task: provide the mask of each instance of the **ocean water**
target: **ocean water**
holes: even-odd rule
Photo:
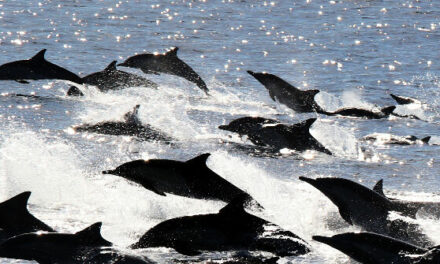
[[[440,38],[440,1],[351,0],[327,1],[319,0],[283,1],[97,1],[0,1],[0,63],[29,58],[46,47],[46,59],[83,76],[104,69],[113,59],[121,62],[128,57],[141,52],[163,52],[172,47],[179,47],[178,56],[197,71],[209,86],[211,96],[207,96],[191,82],[170,75],[150,76],[133,69],[122,69],[146,77],[160,84],[159,90],[136,87],[103,93],[89,86],[83,98],[70,98],[64,95],[70,85],[62,81],[34,81],[27,85],[9,81],[0,81],[0,198],[4,200],[22,191],[32,191],[29,211],[59,231],[75,232],[97,221],[103,221],[102,235],[122,249],[134,242],[148,229],[161,221],[179,216],[217,212],[224,204],[220,202],[196,200],[169,195],[162,197],[117,177],[101,174],[102,170],[111,169],[129,160],[156,158],[187,160],[199,154],[209,152],[208,166],[229,181],[250,193],[266,209],[256,214],[295,233],[310,243],[313,252],[304,256],[280,259],[279,263],[351,263],[347,257],[329,247],[312,241],[312,235],[330,235],[358,229],[343,224],[334,205],[318,191],[298,180],[298,176],[319,177],[344,177],[372,187],[379,178],[384,180],[386,194],[410,200],[440,201],[439,158],[440,146],[428,145],[397,146],[365,143],[359,139],[374,132],[398,135],[432,136],[434,142],[440,143],[440,54],[437,49]],[[226,141],[244,142],[241,138],[220,130],[218,126],[243,116],[260,116],[295,123],[311,117],[318,117],[311,133],[336,155],[329,156],[311,151],[278,157],[255,156],[222,143]],[[398,106],[399,113],[415,114],[423,120],[392,117],[378,120],[334,117],[297,113],[271,100],[265,88],[245,71],[268,71],[303,89],[320,89],[316,100],[329,111],[348,106],[375,108],[395,104],[389,93],[417,98],[424,104],[416,107]],[[141,105],[139,112],[141,120],[178,139],[172,146],[154,142],[141,142],[129,137],[71,133],[70,127],[78,124],[120,119],[137,104]],[[193,260],[161,247],[136,252],[160,263],[168,263],[175,258]],[[421,216],[418,221],[434,241],[440,244],[439,220]],[[14,93],[35,94],[41,98],[16,97]],[[18,263],[1,258],[0,263]],[[225,254],[210,254],[214,259]]]

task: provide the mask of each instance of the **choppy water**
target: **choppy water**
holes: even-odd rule
[[[162,197],[116,177],[101,175],[101,171],[134,159],[162,158],[184,160],[205,152],[211,152],[209,167],[256,198],[266,209],[261,216],[297,234],[311,243],[313,253],[302,257],[283,259],[280,263],[346,263],[348,258],[328,247],[311,241],[311,235],[329,235],[355,229],[351,227],[332,228],[329,219],[339,219],[336,208],[321,193],[297,179],[300,175],[345,177],[370,186],[383,177],[387,192],[409,199],[439,200],[439,146],[404,146],[369,145],[358,141],[361,137],[375,132],[402,135],[430,136],[439,141],[440,55],[438,51],[440,19],[440,3],[436,1],[349,0],[345,1],[172,1],[0,1],[0,63],[29,58],[43,48],[47,48],[46,59],[84,76],[103,69],[114,59],[121,61],[135,53],[162,52],[173,46],[179,47],[179,57],[193,67],[207,83],[212,96],[207,97],[191,83],[169,75],[146,76],[162,85],[159,90],[133,88],[107,93],[87,89],[85,98],[69,98],[64,95],[69,85],[63,82],[37,81],[27,85],[6,81],[0,83],[0,93],[33,93],[45,97],[37,99],[0,95],[0,196],[2,200],[25,190],[32,191],[30,210],[43,221],[62,231],[74,232],[96,221],[103,221],[103,236],[120,247],[132,244],[148,229],[163,220],[179,216],[215,212],[224,205],[219,202],[201,201],[172,196]],[[244,115],[270,117],[293,123],[316,115],[297,113],[272,101],[263,86],[247,74],[245,70],[266,71],[275,74],[304,89],[320,89],[319,101],[330,110],[343,106],[381,107],[394,104],[388,93],[414,97],[426,104],[423,108],[398,110],[417,114],[427,121],[397,118],[368,120],[319,116],[312,133],[337,155],[332,157],[312,152],[281,158],[255,157],[221,144],[220,140],[229,140],[228,134],[216,127]],[[87,134],[70,134],[68,127],[77,124],[119,119],[136,104],[140,104],[140,119],[178,139],[176,146],[139,142],[130,138]],[[170,250],[156,249],[141,252],[162,263],[181,256]],[[432,239],[440,244],[438,221],[425,218],[420,221]]]

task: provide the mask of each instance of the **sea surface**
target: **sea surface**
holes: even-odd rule
[[[353,0],[247,1],[136,1],[132,0],[118,1],[12,1],[0,1],[0,64],[29,58],[42,49],[47,49],[46,59],[83,76],[103,69],[113,60],[120,62],[133,55],[145,52],[162,53],[173,47],[179,47],[178,56],[198,72],[208,85],[211,96],[207,96],[192,83],[171,75],[145,75],[141,71],[125,68],[120,69],[141,75],[161,84],[158,90],[137,87],[103,93],[92,87],[84,87],[84,98],[71,98],[64,95],[70,85],[63,81],[32,81],[29,85],[9,81],[0,81],[0,199],[4,200],[23,191],[32,191],[29,209],[36,216],[59,231],[76,232],[95,222],[103,221],[102,235],[122,249],[134,242],[151,227],[167,219],[181,216],[217,212],[225,203],[192,199],[169,195],[163,197],[118,177],[100,173],[132,160],[156,158],[185,160],[209,151],[208,166],[229,181],[251,194],[266,210],[254,213],[295,233],[311,244],[312,252],[305,256],[280,259],[279,263],[352,263],[346,256],[327,246],[311,241],[312,235],[331,235],[359,229],[344,224],[335,206],[317,190],[298,180],[298,176],[317,177],[344,177],[370,187],[383,178],[386,195],[412,200],[440,201],[440,164],[438,156],[440,146],[419,144],[408,146],[373,144],[362,141],[362,137],[374,133],[401,135],[432,136],[432,142],[440,143],[440,1]],[[314,136],[336,155],[331,156],[311,151],[273,157],[248,153],[224,142],[250,143],[217,127],[242,116],[258,116],[277,119],[287,123],[296,123],[311,117],[318,118],[311,131]],[[379,108],[395,104],[389,93],[416,98],[424,104],[416,107],[399,106],[397,112],[417,115],[422,120],[394,117],[377,120],[321,116],[313,113],[301,114],[273,101],[264,87],[245,71],[269,71],[299,88],[322,90],[315,99],[329,111],[344,107]],[[130,137],[72,133],[71,127],[79,124],[122,119],[136,104],[140,104],[139,114],[141,121],[163,131],[177,140],[172,146],[156,142],[142,142]],[[195,261],[199,257],[185,257],[170,249],[160,248],[133,252],[161,263],[169,263],[176,259]],[[421,215],[417,221],[434,241],[440,245],[440,220]],[[215,259],[231,255],[218,253],[203,256]],[[15,93],[39,95],[37,98],[18,97]],[[0,263],[18,263],[2,258]]]

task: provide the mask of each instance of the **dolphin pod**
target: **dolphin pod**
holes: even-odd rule
[[[102,71],[93,73],[82,78],[83,83],[86,84],[96,86],[99,90],[104,92],[110,90],[123,89],[121,88],[141,86],[153,88],[157,88],[159,86],[157,84],[151,81],[139,76],[129,73],[123,71],[117,70],[116,65],[117,61],[113,61]],[[73,86],[68,90],[68,95],[81,95],[76,92],[77,87]]]
[[[168,193],[181,196],[201,199],[220,200],[226,202],[230,202],[236,197],[241,195],[245,196],[247,202],[252,202],[253,198],[248,194],[227,181],[206,166],[206,161],[211,154],[207,153],[198,156],[185,162],[180,161],[160,159],[140,160],[131,161],[120,166],[113,170],[103,171],[103,174],[111,174],[120,176],[130,181],[136,182],[145,188],[157,194],[164,196]]]
[[[440,263],[440,251],[439,247],[427,248],[420,247],[383,235],[372,233],[343,233],[331,237],[317,236],[313,236],[313,239],[319,242],[324,243],[344,253],[360,263],[367,264],[436,264]]]
[[[233,200],[216,214],[211,214],[187,216],[167,220],[155,226],[146,232],[136,243],[131,246],[133,249],[155,247],[167,247],[175,249],[179,253],[192,256],[200,254],[204,251],[225,251],[238,250],[265,251],[270,252],[278,256],[296,256],[308,253],[310,250],[307,243],[290,231],[284,230],[272,223],[248,213],[244,210],[243,205],[248,197],[241,195]]]
[[[144,73],[149,74],[155,74],[164,73],[178,76],[184,78],[189,81],[194,83],[207,94],[209,90],[206,84],[198,74],[187,64],[178,58],[177,55],[178,48],[176,47],[169,51],[164,54],[143,54],[132,56],[127,59],[122,63],[118,64],[118,66],[121,66],[141,69]]]
[[[409,210],[405,210],[404,206],[399,206],[399,203],[395,203],[383,195],[353,181],[341,178],[321,178],[313,179],[305,177],[300,177],[300,180],[308,183],[320,191],[326,196],[338,207],[340,215],[347,223],[361,227],[365,231],[383,234],[421,246],[426,247],[432,246],[432,241],[423,233],[418,225],[400,219],[392,220],[388,219],[388,214],[392,211],[397,211],[403,213],[403,215],[415,217],[413,211]]]
[[[77,75],[65,69],[46,60],[44,56],[47,49],[43,49],[30,59],[11,62],[4,64],[0,66],[0,80],[14,80],[21,83],[27,83],[26,79],[27,80],[57,79],[65,80],[80,84],[83,83],[82,79]]]
[[[114,135],[118,135],[133,136],[138,138],[142,140],[161,141],[170,143],[173,139],[164,133],[157,130],[153,128],[149,125],[142,124],[138,117],[138,110],[141,105],[136,105],[133,110],[125,114],[123,122],[117,122],[111,121],[98,123],[93,125],[87,124],[79,125],[72,128],[77,132],[87,132],[103,134]]]
[[[287,148],[298,151],[313,150],[319,151],[331,155],[333,154],[327,149],[312,136],[309,131],[310,128],[316,120],[316,118],[312,118],[297,124],[289,125],[281,124],[275,120],[258,117],[244,117],[232,121],[227,125],[222,125],[218,127],[221,129],[237,133],[242,136],[246,135],[251,142],[258,146],[266,146],[274,148],[276,150]]]

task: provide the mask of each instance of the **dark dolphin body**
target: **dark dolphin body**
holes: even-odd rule
[[[163,141],[168,143],[172,141],[172,138],[159,131],[155,130],[151,126],[147,125],[143,125],[140,121],[137,116],[138,110],[140,106],[136,105],[133,110],[134,111],[129,112],[124,115],[124,122],[103,122],[93,125],[89,125],[87,124],[74,127],[72,128],[77,132],[89,132],[103,134],[113,135],[117,135],[134,136],[142,140],[159,141]]]
[[[291,125],[280,124],[278,121],[259,117],[244,117],[235,120],[226,125],[219,126],[220,129],[237,133],[241,136],[246,135],[251,142],[259,146],[266,146],[271,147],[277,151],[281,149],[286,148],[299,151],[312,150],[320,151],[330,155],[333,154],[328,150],[310,134],[309,129],[316,120],[316,118],[312,118],[297,124]]]
[[[387,220],[390,211],[397,211],[393,202],[384,196],[364,186],[349,180],[341,178],[322,178],[312,179],[300,176],[300,180],[307,182],[319,190],[326,196],[338,207],[340,215],[347,223],[358,226],[367,231],[386,235],[412,243],[420,246],[427,247],[432,246],[432,241],[420,231],[419,225],[409,223],[399,219],[393,220]]]
[[[35,217],[28,211],[27,206],[28,200],[32,192],[23,192],[1,203],[0,204],[0,241],[2,241],[9,238],[20,234],[39,231],[46,231],[53,232],[54,230],[50,227]]]
[[[428,214],[437,218],[440,218],[440,202],[430,202],[412,201],[408,201],[391,198],[387,197],[391,201],[393,206],[393,210],[399,212],[404,215],[412,218],[416,218],[417,213],[424,212],[422,213]],[[383,188],[383,181],[381,178],[376,184],[373,188],[374,191],[383,196],[386,197],[384,193]]]
[[[405,145],[413,145],[418,143],[423,144],[429,144],[429,140],[431,139],[431,135],[423,138],[419,138],[413,135],[404,137],[400,136],[390,135],[389,140],[383,142],[384,144]],[[374,141],[378,140],[379,136],[375,134],[364,136],[363,139],[369,141]]]
[[[205,83],[199,75],[188,65],[177,57],[178,48],[176,47],[164,54],[142,54],[133,56],[128,58],[127,60],[117,66],[122,66],[141,69],[144,73],[149,74],[155,74],[164,73],[174,75],[185,78],[187,80],[194,83],[208,95],[208,89]]]
[[[158,224],[145,233],[138,242],[131,246],[134,248],[165,247],[174,248],[177,252],[187,255],[197,255],[204,251],[236,251],[245,250],[270,252],[278,256],[290,256],[306,254],[310,251],[306,243],[300,238],[291,232],[282,229],[274,224],[250,214],[243,209],[243,204],[246,197],[238,197],[222,209],[216,214],[212,214],[188,216],[171,219]]]
[[[168,193],[181,196],[201,199],[220,200],[226,202],[230,202],[236,197],[240,195],[246,196],[248,201],[253,201],[252,197],[248,194],[227,181],[206,166],[206,161],[211,154],[206,153],[184,162],[180,161],[160,159],[140,160],[131,161],[120,166],[113,170],[103,171],[104,174],[111,174],[116,175],[137,183],[141,185],[147,189],[164,196]]]
[[[279,101],[280,103],[285,105],[297,112],[308,112],[323,111],[321,107],[314,101],[314,96],[321,91],[317,90],[310,90],[302,91],[288,83],[282,79],[274,75],[267,73],[257,73],[250,71],[246,71],[264,85],[269,92],[270,97],[275,101]]]
[[[144,86],[145,87],[157,88],[159,86],[151,81],[137,75],[118,70],[117,71],[116,64],[117,61],[113,61],[102,71],[90,74],[82,78],[84,84],[92,85],[97,87],[100,91],[105,92],[109,90],[115,90],[130,87]],[[73,86],[68,90],[68,95],[79,95],[76,91],[77,87]]]
[[[84,81],[77,75],[63,68],[52,63],[47,61],[44,57],[46,50],[47,49],[43,49],[35,55],[35,56],[28,60],[24,60],[16,61],[4,64],[0,66],[0,80],[14,80],[21,83],[28,83],[24,80],[58,79],[61,80],[66,80],[80,84]]]
[[[343,234],[339,234],[332,237],[316,236],[313,237],[314,240],[324,243],[344,253],[360,263],[367,264],[440,264],[440,252],[439,247],[436,247],[429,249],[422,248],[390,237],[372,233],[345,233]]]
[[[340,115],[341,116],[348,116],[365,118],[370,119],[378,119],[385,118],[392,114],[396,107],[394,106],[390,106],[388,107],[382,108],[380,112],[377,112],[369,110],[356,108],[348,108],[340,109],[334,112],[320,111],[318,111],[319,113],[324,114],[330,116]]]
[[[32,233],[22,234],[9,239],[0,245],[0,257],[27,260],[33,260],[43,264],[53,264],[57,263],[70,264],[90,264],[131,263],[133,264],[150,263],[134,257],[121,255],[116,251],[104,247],[109,247],[113,245],[100,235],[101,223],[96,223],[81,231],[74,234],[60,233]]]

